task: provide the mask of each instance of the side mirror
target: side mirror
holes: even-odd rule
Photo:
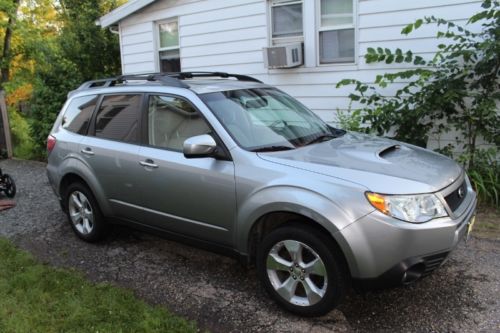
[[[183,148],[183,153],[186,158],[193,158],[214,157],[217,149],[217,145],[213,137],[207,134],[196,136],[189,138],[184,141]]]

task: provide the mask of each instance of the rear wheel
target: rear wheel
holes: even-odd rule
[[[97,242],[107,235],[109,228],[102,214],[95,198],[87,186],[80,183],[74,183],[68,186],[66,193],[66,203],[68,219],[72,228],[78,237],[88,242]]]
[[[2,178],[3,181],[5,185],[5,193],[8,198],[13,198],[16,194],[16,187],[15,183],[13,179],[10,175],[6,174],[4,174]]]
[[[274,300],[288,311],[304,316],[319,316],[327,313],[340,303],[346,291],[346,276],[342,266],[329,245],[332,241],[325,235],[313,228],[293,226],[279,228],[266,235],[259,247],[257,255],[257,267],[259,276],[265,288]]]

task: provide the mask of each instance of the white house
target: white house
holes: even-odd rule
[[[353,87],[335,88],[337,82],[346,77],[372,83],[377,74],[404,69],[408,64],[387,65],[383,64],[365,64],[364,55],[368,47],[398,48],[409,49],[427,58],[432,57],[440,42],[436,38],[436,27],[425,26],[407,37],[400,34],[403,27],[419,18],[432,15],[463,23],[474,13],[480,10],[481,1],[474,0],[249,0],[132,0],[99,19],[98,24],[119,32],[123,74],[165,71],[221,71],[251,75],[267,83],[277,86],[298,99],[327,121],[336,122],[336,110],[348,110],[350,101],[347,97]],[[263,48],[303,42],[303,65],[294,68],[278,69],[266,68]]]

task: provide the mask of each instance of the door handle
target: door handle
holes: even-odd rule
[[[81,150],[81,153],[91,156],[95,155],[94,154],[94,152],[90,149],[92,148],[88,148],[88,147],[86,148]]]
[[[139,164],[142,166],[152,168],[158,168],[158,165],[154,163],[154,161],[150,159],[148,159],[144,161],[140,161]]]

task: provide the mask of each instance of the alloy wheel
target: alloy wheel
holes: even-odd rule
[[[69,202],[68,206],[69,210],[69,214],[71,221],[75,227],[78,232],[83,235],[88,235],[93,231],[94,225],[94,214],[93,209],[88,198],[82,192],[78,191],[74,191],[69,197]]]
[[[319,255],[310,247],[303,243],[295,240],[285,240],[277,243],[272,247],[268,254],[266,262],[267,274],[270,281],[276,292],[284,299],[292,304],[300,306],[311,306],[316,304],[322,300],[325,295],[328,284],[327,272],[323,261]]]

